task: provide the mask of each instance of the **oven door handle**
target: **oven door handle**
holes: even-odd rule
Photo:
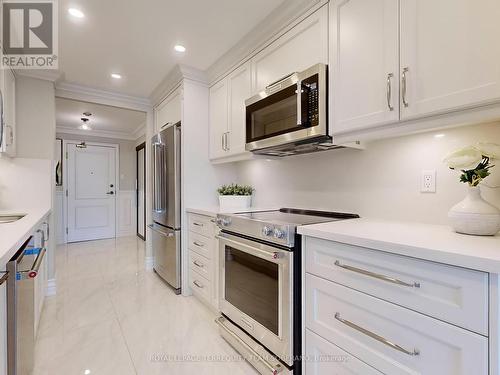
[[[233,240],[229,238],[224,234],[220,234],[215,236],[217,240],[223,241],[236,248],[236,249],[255,256],[268,261],[279,264],[282,263],[281,259],[281,255],[282,250],[278,249],[272,252],[263,250],[256,247],[253,247],[243,243]]]

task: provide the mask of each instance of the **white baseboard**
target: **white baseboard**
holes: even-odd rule
[[[57,290],[56,285],[56,279],[49,279],[47,282],[46,295],[47,297],[56,295]]]
[[[154,258],[152,256],[150,257],[146,256],[148,257],[145,257],[145,269],[149,271],[153,269],[154,262]]]

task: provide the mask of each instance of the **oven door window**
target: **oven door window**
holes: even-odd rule
[[[249,254],[226,245],[225,250],[225,299],[235,307],[255,320],[277,335],[279,334],[279,265]]]

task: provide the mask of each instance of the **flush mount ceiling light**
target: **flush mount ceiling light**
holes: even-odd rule
[[[90,126],[86,123],[90,120],[87,118],[83,117],[82,119],[81,117],[81,121],[84,123],[80,126],[80,129],[85,130],[92,130]]]
[[[69,8],[68,11],[69,14],[74,17],[79,18],[83,18],[85,16],[83,12],[81,10],[74,8]]]
[[[436,134],[435,133],[434,138],[441,138],[445,137],[445,134]]]
[[[174,46],[174,50],[178,52],[182,52],[181,53],[186,51],[186,48],[182,45],[179,44]]]
[[[121,79],[122,77],[120,74],[116,73],[112,73],[111,76],[112,78],[117,79]]]

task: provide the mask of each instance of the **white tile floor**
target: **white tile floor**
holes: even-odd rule
[[[237,354],[219,335],[214,322],[215,315],[193,297],[176,296],[153,272],[144,269],[144,242],[134,237],[86,242],[67,245],[58,248],[56,258],[58,295],[47,298],[41,320],[36,347],[34,375],[129,375],[204,374],[223,375],[256,374],[252,367],[242,360]],[[189,356],[183,360],[166,360],[176,356]]]

